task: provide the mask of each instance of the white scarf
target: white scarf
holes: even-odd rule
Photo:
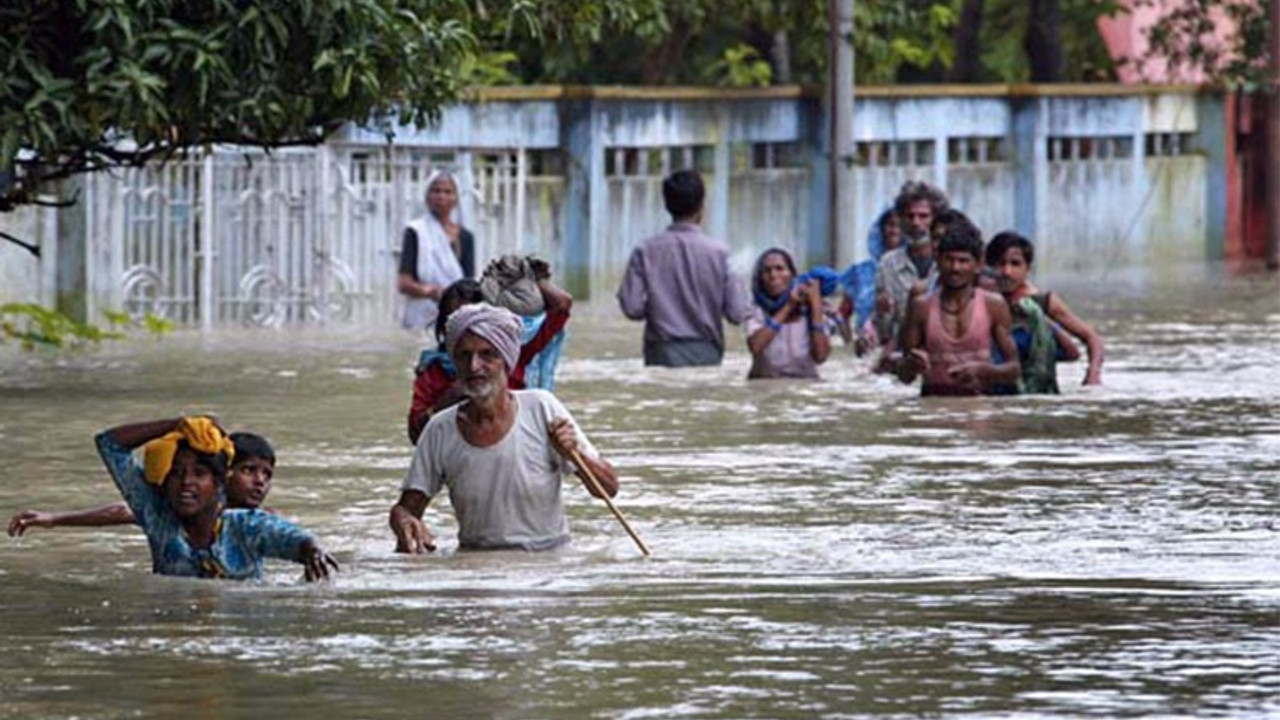
[[[426,215],[409,223],[408,227],[414,231],[418,240],[416,270],[419,282],[439,286],[443,288],[464,277],[462,268],[442,223],[428,211]],[[404,327],[410,329],[432,329],[439,311],[436,300],[424,297],[406,299],[402,323]],[[441,171],[437,171],[428,178],[427,189],[438,177],[449,177],[457,188],[457,181],[452,176]]]

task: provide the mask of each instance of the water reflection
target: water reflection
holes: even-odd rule
[[[1269,716],[1280,712],[1280,654],[1279,385],[1272,372],[1280,341],[1280,287],[1274,278],[1206,279],[1166,287],[1056,283],[1109,339],[1104,388],[1080,389],[1075,367],[1062,369],[1064,397],[926,400],[840,355],[824,368],[824,383],[745,383],[748,356],[738,350],[723,367],[694,375],[640,367],[638,330],[601,307],[579,316],[559,394],[619,468],[625,486],[619,502],[657,555],[645,561],[602,506],[579,491],[567,494],[574,544],[549,555],[457,553],[446,503],[427,514],[446,541],[438,557],[393,556],[385,517],[409,460],[404,428],[414,344],[397,333],[184,336],[64,359],[6,358],[0,388],[5,469],[0,479],[0,511],[82,506],[116,497],[89,439],[104,426],[172,411],[212,411],[274,440],[281,460],[270,504],[318,532],[346,570],[335,584],[308,588],[293,568],[276,563],[259,585],[216,584],[152,577],[142,534],[130,529],[40,531],[0,545],[0,717],[253,716],[449,717],[772,718],[952,715],[999,717],[1162,715]]]

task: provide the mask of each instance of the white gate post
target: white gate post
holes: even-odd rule
[[[332,192],[332,183],[330,175],[332,162],[330,148],[323,144],[316,147],[316,170],[319,180],[314,204],[313,215],[315,226],[314,246],[311,253],[314,270],[312,277],[318,297],[317,307],[320,325],[327,325],[330,321],[330,285],[333,273],[330,216],[329,207],[333,201]]]
[[[200,322],[202,330],[207,331],[212,328],[217,300],[214,296],[213,263],[216,255],[214,248],[216,234],[214,226],[216,214],[214,204],[214,159],[212,149],[207,147],[204,150],[203,165],[201,175],[201,196],[202,216],[200,224],[200,251],[201,265],[199,281],[200,285]]]
[[[57,266],[60,225],[60,218],[57,209],[39,209],[37,216],[42,219],[43,227],[37,234],[41,255],[37,262],[40,277],[37,303],[50,308],[57,307],[58,283]],[[97,174],[86,174],[81,181],[84,210],[86,238],[85,245],[85,277],[84,281],[86,305],[85,315],[87,321],[92,322],[98,317],[99,306],[96,289],[96,254],[95,233],[93,196],[96,189]]]
[[[127,268],[132,266],[133,260],[126,237],[125,211],[127,206],[127,196],[131,172],[124,171],[118,180],[113,179],[106,183],[107,214],[110,219],[110,306],[125,309],[125,299],[122,282]]]
[[[348,288],[349,293],[363,287],[362,280],[366,276],[364,259],[371,256],[377,258],[377,252],[385,245],[385,240],[381,238],[374,239],[366,230],[366,243],[372,243],[365,251],[352,251],[348,237],[349,227],[352,223],[352,206],[349,196],[351,183],[348,174],[351,163],[349,150],[334,154],[337,159],[330,167],[332,190],[333,215],[329,237],[331,241],[330,251],[335,253],[340,251],[347,257],[355,277],[355,286]],[[349,320],[358,322],[366,320],[371,310],[361,303],[354,306]],[[377,304],[377,297],[371,297],[372,304]]]
[[[469,224],[475,236],[474,256],[478,265],[477,272],[484,267],[484,263],[491,251],[490,233],[482,229],[482,223],[484,210],[486,189],[481,183],[485,179],[483,174],[477,175],[472,152],[468,149],[455,154],[456,176],[459,185],[458,192],[462,218],[465,224]]]
[[[525,228],[528,173],[527,150],[523,147],[518,147],[517,152],[515,214],[514,225],[514,238],[519,254],[528,254],[530,250],[526,245]]]

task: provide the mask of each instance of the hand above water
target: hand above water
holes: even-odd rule
[[[339,566],[337,562],[331,555],[309,541],[303,548],[302,564],[304,565],[304,575],[307,582],[312,582],[328,578],[339,570]]]
[[[951,378],[957,386],[964,388],[981,388],[984,383],[983,379],[989,364],[982,362],[966,362],[955,365],[948,371]]]
[[[10,520],[8,527],[8,536],[13,537],[21,537],[29,527],[53,528],[53,514],[29,509],[15,514]]]
[[[930,361],[928,353],[924,350],[916,348],[902,356],[900,362],[906,366],[913,377],[922,374],[927,373],[930,368]]]
[[[436,550],[436,545],[433,536],[423,521],[403,508],[398,506],[393,509],[392,528],[397,540],[396,552],[414,554],[421,554]]]

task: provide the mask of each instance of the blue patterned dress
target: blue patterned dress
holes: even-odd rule
[[[294,524],[275,515],[258,510],[234,509],[224,510],[212,545],[205,549],[193,548],[189,542],[177,516],[169,505],[162,488],[146,483],[142,465],[129,449],[121,445],[106,431],[95,437],[98,451],[118,488],[147,537],[153,561],[153,573],[167,575],[244,580],[260,578],[264,558],[272,557],[301,562],[303,545],[313,537]]]

